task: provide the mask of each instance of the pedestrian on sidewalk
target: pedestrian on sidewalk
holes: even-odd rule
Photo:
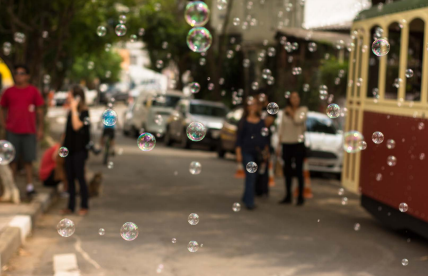
[[[43,127],[44,117],[42,105],[45,103],[38,89],[29,83],[30,77],[30,73],[29,68],[25,65],[16,65],[14,68],[14,77],[15,85],[5,90],[0,101],[1,110],[0,115],[0,122],[6,130],[6,139],[14,146],[16,153],[15,159],[11,164],[11,166],[15,180],[16,181],[18,162],[22,159],[26,173],[26,188],[27,196],[31,196],[36,192],[33,183],[33,171],[32,162],[36,160],[37,140],[43,139]]]
[[[260,108],[258,99],[251,97],[246,101],[246,105],[244,108],[244,113],[242,118],[238,124],[238,129],[236,145],[237,162],[242,162],[244,169],[249,162],[254,162],[259,166],[269,158],[268,138],[262,135],[262,130],[265,126],[265,122],[261,118]],[[255,185],[258,175],[258,171],[254,172],[249,172],[246,168],[245,172],[245,187],[242,201],[243,201],[247,209],[252,210],[255,208],[254,199]]]
[[[64,159],[59,156],[60,143],[56,143],[49,148],[43,153],[42,158],[40,163],[39,174],[39,178],[43,181],[43,185],[47,187],[54,187],[56,188],[58,184],[63,183],[64,185],[64,190],[68,189],[67,188],[67,184],[64,163]]]
[[[88,154],[87,146],[90,141],[90,133],[89,124],[85,124],[85,119],[89,118],[89,112],[85,100],[85,95],[83,90],[79,85],[75,85],[68,94],[67,102],[68,102],[70,109],[68,116],[63,147],[67,148],[69,152],[68,156],[65,157],[65,165],[69,196],[69,200],[67,208],[61,211],[62,214],[69,214],[75,212],[76,198],[75,180],[77,179],[79,183],[81,202],[81,208],[79,211],[79,215],[87,215],[89,208],[88,200],[89,202],[88,189],[85,177],[85,165]]]
[[[283,204],[288,204],[292,203],[292,190],[293,161],[295,165],[295,173],[298,180],[298,189],[299,193],[298,198],[297,205],[300,206],[304,204],[303,190],[304,190],[303,164],[306,153],[306,148],[304,142],[304,137],[306,129],[307,107],[300,106],[300,98],[298,92],[292,92],[287,100],[286,106],[284,110],[279,129],[279,142],[276,155],[281,156],[281,145],[282,147],[282,156],[284,163],[283,169],[285,177],[285,185],[286,191],[285,198],[278,203]]]

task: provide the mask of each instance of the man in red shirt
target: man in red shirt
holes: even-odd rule
[[[43,118],[44,116],[42,106],[44,102],[42,97],[37,88],[29,84],[30,74],[28,67],[25,65],[16,65],[14,68],[14,75],[15,85],[5,90],[0,100],[1,111],[0,114],[0,122],[6,130],[6,139],[14,145],[16,153],[15,159],[11,164],[15,179],[17,172],[17,162],[21,157],[24,162],[26,172],[27,188],[27,194],[31,195],[35,192],[33,184],[33,175],[32,162],[36,160],[36,152],[37,146],[36,137],[39,141],[43,136]],[[38,125],[36,125],[36,111],[38,116]]]

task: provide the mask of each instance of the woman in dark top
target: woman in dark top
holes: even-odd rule
[[[238,131],[236,145],[237,162],[242,162],[244,169],[249,162],[255,162],[258,166],[267,159],[269,154],[268,143],[268,138],[261,134],[262,130],[265,126],[265,122],[261,118],[259,103],[257,99],[252,98],[247,101],[247,105],[244,109],[244,114],[238,125]],[[243,198],[242,200],[246,206],[247,209],[251,210],[255,208],[254,201],[255,184],[258,176],[258,172],[251,173],[245,168],[245,188]]]
[[[85,101],[85,95],[83,89],[79,86],[74,86],[68,95],[68,99],[67,100],[70,106],[70,110],[67,121],[66,130],[63,146],[69,150],[69,154],[65,159],[65,165],[67,177],[69,197],[68,207],[62,211],[62,214],[69,214],[74,212],[76,203],[75,202],[75,180],[77,179],[80,187],[81,203],[81,208],[79,211],[79,215],[86,215],[89,209],[88,202],[88,189],[84,174],[85,162],[88,156],[88,152],[86,147],[90,139],[89,126],[84,124],[85,118],[89,118],[89,113]]]

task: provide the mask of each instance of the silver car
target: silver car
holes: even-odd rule
[[[221,129],[223,125],[224,118],[228,111],[225,105],[218,102],[190,99],[182,99],[177,105],[175,110],[168,119],[165,137],[165,142],[168,147],[174,142],[179,142],[182,148],[190,148],[190,141],[187,136],[186,131],[187,126],[192,122],[201,122],[207,129],[207,133],[204,139],[197,143],[209,145],[211,150],[213,150],[217,147]]]

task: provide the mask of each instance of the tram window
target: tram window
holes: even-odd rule
[[[377,99],[379,95],[378,92],[379,70],[379,58],[370,51],[371,53],[369,58],[368,75],[367,73],[368,78],[367,83],[367,92],[366,96],[367,98],[371,98],[376,97]],[[381,28],[378,26],[374,26],[370,31],[370,36],[373,42],[378,36],[382,35],[381,34]]]
[[[423,20],[419,19],[414,19],[409,25],[408,57],[407,63],[406,74],[406,90],[405,101],[421,101],[421,93],[422,71],[423,58],[424,46],[424,31],[425,25]],[[408,75],[410,69],[412,73],[413,71],[413,76]]]
[[[399,76],[400,49],[401,33],[401,29],[398,23],[392,23],[388,28],[388,38],[390,45],[390,51],[387,56],[386,80],[385,87],[385,99],[398,99],[398,91],[397,84]]]

